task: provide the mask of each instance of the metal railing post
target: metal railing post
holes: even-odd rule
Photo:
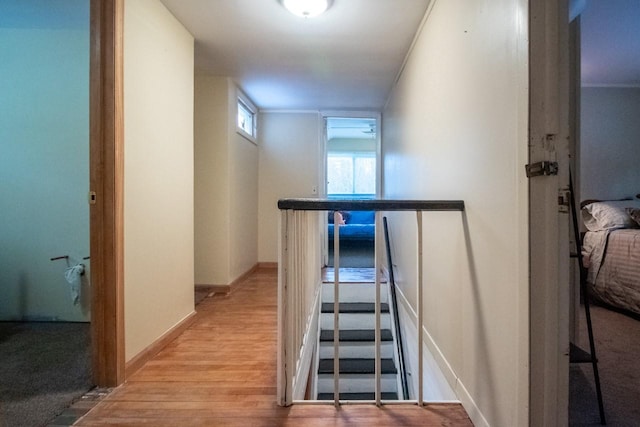
[[[423,338],[423,263],[423,236],[422,232],[423,228],[422,219],[422,211],[418,210],[416,212],[417,224],[417,311],[418,319],[417,318],[418,345],[418,405],[423,406]]]
[[[296,257],[296,246],[294,243],[298,238],[298,231],[296,226],[297,218],[296,211],[289,211],[287,215],[287,256],[286,260],[288,267],[286,273],[285,328],[287,335],[285,346],[285,361],[286,365],[285,369],[286,377],[286,398],[287,406],[293,404],[293,381],[295,369],[296,358],[296,346],[297,338],[295,334],[295,322],[297,316],[295,302],[296,289],[298,285],[296,274],[297,267],[293,261]]]
[[[339,385],[339,282],[340,255],[339,238],[340,231],[339,230],[341,215],[337,210],[334,213],[334,325],[333,329],[334,347],[334,404],[337,408],[340,404],[339,393],[340,388]]]
[[[374,238],[374,257],[375,279],[375,399],[377,407],[381,405],[381,290],[379,260],[378,239]],[[376,210],[375,215],[375,228],[377,234],[380,230],[380,224],[381,212]]]
[[[280,249],[279,256],[278,293],[278,326],[277,349],[277,358],[278,362],[277,369],[277,386],[278,404],[285,407],[288,403],[286,399],[287,384],[286,369],[286,347],[287,343],[286,328],[287,323],[286,314],[287,306],[286,302],[288,261],[287,256],[287,214],[288,210],[281,210],[280,215],[280,224],[279,245]]]

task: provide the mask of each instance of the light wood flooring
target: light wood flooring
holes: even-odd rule
[[[378,408],[373,405],[345,405],[337,409],[330,405],[296,405],[284,408],[276,405],[276,321],[277,273],[275,269],[260,269],[234,288],[229,294],[207,298],[199,305],[196,320],[185,332],[75,424],[81,426],[111,425],[194,426],[459,426],[473,426],[460,404],[432,404],[421,408],[416,405],[390,405]]]

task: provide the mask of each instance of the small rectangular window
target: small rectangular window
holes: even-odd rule
[[[257,110],[248,98],[239,92],[237,100],[237,132],[254,143],[256,143],[257,131]]]
[[[253,136],[253,128],[254,114],[242,101],[238,101],[238,127],[247,133]]]

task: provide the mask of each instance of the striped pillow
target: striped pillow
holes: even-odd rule
[[[638,228],[638,223],[634,221],[626,210],[628,208],[640,209],[640,201],[630,200],[623,200],[621,201],[612,201],[591,203],[583,208],[582,215],[584,223],[587,229],[591,231],[597,231],[610,229],[627,228]]]

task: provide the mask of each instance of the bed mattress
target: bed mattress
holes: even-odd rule
[[[640,229],[621,229],[617,230],[606,230],[586,233],[583,244],[583,253],[585,261],[585,266],[589,268],[587,280],[591,294],[603,302],[619,308],[640,314]]]

